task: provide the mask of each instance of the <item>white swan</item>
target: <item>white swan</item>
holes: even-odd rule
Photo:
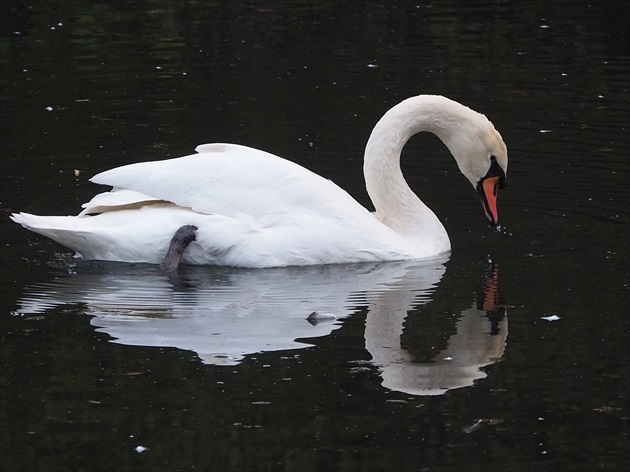
[[[100,173],[91,179],[95,183],[113,186],[112,191],[96,195],[78,216],[38,216],[25,213],[13,214],[11,218],[26,228],[50,238],[74,250],[87,259],[133,262],[163,263],[167,269],[176,268],[179,262],[247,267],[265,267],[415,259],[433,256],[451,250],[446,230],[435,215],[412,191],[404,179],[400,167],[400,153],[411,136],[424,130],[436,134],[450,150],[463,174],[477,190],[490,225],[497,224],[497,188],[503,188],[508,161],[506,147],[500,135],[485,116],[443,96],[419,95],[403,101],[388,111],[376,125],[367,143],[364,160],[366,186],[376,211],[371,213],[335,184],[296,164],[260,150],[233,144],[207,144],[196,147],[197,154],[166,160],[131,164]]]

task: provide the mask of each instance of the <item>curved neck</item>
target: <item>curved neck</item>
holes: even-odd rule
[[[474,112],[465,106],[441,96],[422,95],[407,99],[389,110],[376,125],[367,143],[364,159],[364,172],[367,190],[375,207],[377,218],[395,231],[413,239],[422,239],[423,244],[427,244],[427,237],[447,242],[446,250],[450,249],[446,232],[436,215],[420,200],[410,188],[404,178],[400,166],[400,157],[403,147],[412,136],[425,130],[437,135],[447,146],[453,134],[462,132],[461,123],[465,123],[466,114]]]

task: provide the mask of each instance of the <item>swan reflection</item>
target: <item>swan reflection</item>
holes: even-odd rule
[[[371,301],[368,310],[365,333],[366,348],[371,353],[373,362],[380,368],[383,380],[382,385],[389,389],[415,395],[440,395],[449,390],[473,385],[473,381],[486,377],[481,368],[499,360],[503,355],[507,338],[507,320],[505,309],[498,301],[498,266],[490,263],[483,285],[475,305],[461,312],[456,323],[456,333],[449,338],[447,347],[436,355],[431,363],[420,363],[414,360],[413,356],[401,346],[401,338],[403,334],[403,323],[407,317],[409,308],[413,303],[413,297],[406,291],[390,291]]]
[[[410,311],[428,303],[444,273],[446,258],[427,261],[413,261],[250,270],[223,268],[190,268],[176,284],[151,267],[93,263],[82,266],[78,274],[27,287],[14,315],[41,314],[61,305],[81,304],[97,330],[113,337],[113,342],[128,345],[178,348],[195,352],[205,364],[236,365],[247,355],[259,352],[289,350],[309,347],[308,339],[326,336],[343,325],[343,319],[366,307],[365,345],[382,376],[384,386],[390,389],[417,395],[437,395],[452,389],[471,385],[476,380],[486,376],[479,368],[497,361],[503,355],[507,333],[507,320],[503,312],[490,320],[488,313],[500,313],[496,300],[487,294],[496,293],[496,270],[489,276],[482,303],[463,311],[456,322],[457,333],[449,338],[448,347],[437,355],[432,363],[419,363],[401,345],[404,323]],[[321,321],[306,320],[314,312],[324,314]]]

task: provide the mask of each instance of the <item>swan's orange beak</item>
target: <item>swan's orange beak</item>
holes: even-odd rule
[[[487,177],[481,180],[477,185],[477,190],[486,216],[491,226],[496,226],[498,222],[497,197],[499,187],[500,187],[500,176],[494,176],[492,177]]]

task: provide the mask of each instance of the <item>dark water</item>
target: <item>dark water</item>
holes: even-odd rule
[[[154,0],[107,3],[46,1],[2,2],[1,72],[2,241],[0,470],[15,471],[265,470],[310,471],[400,470],[437,471],[625,470],[629,463],[629,267],[630,99],[629,10],[623,1],[484,2],[167,2]],[[409,183],[443,220],[454,246],[450,257],[436,261],[254,271],[186,266],[178,282],[169,281],[152,266],[77,262],[69,251],[10,222],[10,211],[73,215],[99,189],[86,180],[99,171],[125,163],[187,154],[199,143],[221,141],[244,143],[284,156],[332,179],[369,207],[361,173],[363,147],[374,123],[389,106],[418,93],[442,93],[488,115],[505,138],[510,156],[507,187],[499,196],[501,231],[489,230],[476,198],[437,139],[418,135],[406,147],[403,165]],[[339,317],[312,325],[305,318],[314,311]]]

